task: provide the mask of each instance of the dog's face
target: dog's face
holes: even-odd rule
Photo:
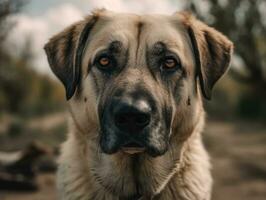
[[[172,134],[178,135],[183,140],[189,135],[184,135],[183,132],[191,132],[196,121],[201,103],[197,80],[198,78],[203,96],[209,99],[212,87],[227,69],[232,51],[232,43],[221,34],[198,21],[192,17],[182,13],[171,16],[153,15],[140,16],[131,14],[119,14],[106,11],[99,11],[86,19],[70,27],[50,40],[45,49],[52,69],[65,86],[74,122],[78,129],[85,134],[92,134],[89,138],[99,138],[98,143],[104,153],[111,154],[121,151],[131,154],[145,152],[152,156],[162,155],[167,151]]]
[[[89,68],[89,72],[94,78],[97,89],[98,102],[97,106],[100,124],[100,144],[103,151],[109,154],[114,153],[120,150],[130,153],[135,153],[145,151],[150,155],[155,156],[163,154],[167,149],[171,132],[172,123],[175,112],[183,112],[184,107],[180,105],[189,98],[195,92],[192,84],[193,80],[193,56],[189,51],[189,44],[185,35],[176,28],[173,19],[170,17],[152,16],[146,17],[115,15],[102,20],[104,26],[99,27],[102,29],[94,34],[94,39],[88,47],[85,56],[85,62]]]

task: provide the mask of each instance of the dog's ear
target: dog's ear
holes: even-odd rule
[[[189,35],[194,53],[196,63],[197,71],[197,75],[200,81],[201,90],[204,97],[209,100],[211,99],[211,95],[212,89],[215,84],[221,77],[225,73],[229,66],[233,50],[233,43],[221,33],[214,29],[199,21],[189,14],[183,12],[183,19]]]
[[[96,22],[98,17],[97,15],[92,15],[83,20],[72,25],[56,35],[51,38],[44,48],[47,55],[48,61],[51,68],[54,73],[64,85],[66,92],[66,97],[68,101],[74,94],[78,85],[79,85],[81,77],[81,64],[83,51],[86,45],[86,42],[89,36],[90,31]]]

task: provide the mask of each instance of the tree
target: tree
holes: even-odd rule
[[[219,0],[207,0],[203,1],[189,0],[187,4],[188,9],[195,13],[201,19],[219,30],[229,37],[234,42],[235,48],[235,54],[240,57],[244,64],[245,73],[239,69],[231,68],[230,74],[238,81],[250,84],[257,92],[263,94],[265,97],[266,91],[266,20],[265,22],[266,14],[265,12],[266,4],[265,0],[243,0],[239,1]]]
[[[12,66],[13,59],[12,58],[8,53],[4,47],[5,38],[6,38],[9,32],[13,26],[14,24],[9,21],[8,18],[10,15],[15,13],[19,11],[22,5],[22,0],[0,0],[0,110],[6,109],[4,108],[6,107],[10,107],[6,105],[13,105],[13,103],[11,97],[10,99],[8,94],[13,93],[11,94],[18,95],[18,96],[15,97],[19,97],[18,93],[17,88],[14,84],[11,84],[13,80],[14,76],[14,66]],[[16,107],[16,105],[13,106]]]
[[[32,48],[32,41],[30,37],[25,37],[24,44],[19,50],[19,55],[11,55],[9,47],[5,41],[5,39],[15,23],[12,23],[8,20],[11,15],[18,12],[25,1],[26,0],[0,0],[0,114],[6,112],[14,115],[31,116],[42,114],[52,111],[57,111],[63,108],[61,101],[63,98],[64,94],[62,90],[58,90],[59,84],[51,79],[47,76],[37,73],[34,69],[32,61],[34,58],[34,52]]]
[[[22,0],[0,0],[0,42],[2,43],[7,35],[8,31],[10,31],[11,28],[13,24],[10,22],[8,22],[8,16],[15,13],[19,11],[24,3],[24,1]]]

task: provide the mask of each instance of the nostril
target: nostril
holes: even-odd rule
[[[126,125],[127,124],[129,119],[128,118],[127,114],[123,113],[119,113],[121,114],[116,114],[115,117],[115,123],[117,126]]]
[[[145,113],[141,113],[143,114],[137,114],[135,117],[135,122],[138,127],[142,127],[148,125],[150,121],[150,115]]]
[[[136,112],[118,112],[120,113],[116,113],[114,117],[114,122],[117,128],[121,129],[120,130],[132,132],[133,131],[139,131],[145,127],[150,123],[150,115],[146,113]]]

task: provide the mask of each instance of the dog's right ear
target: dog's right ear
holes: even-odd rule
[[[64,85],[66,92],[66,97],[68,101],[74,94],[78,85],[80,84],[81,74],[81,64],[83,51],[86,45],[87,40],[90,32],[96,22],[98,18],[97,14],[90,16],[83,20],[72,25],[56,35],[51,38],[44,48],[47,55],[48,61],[51,68],[54,73]]]

